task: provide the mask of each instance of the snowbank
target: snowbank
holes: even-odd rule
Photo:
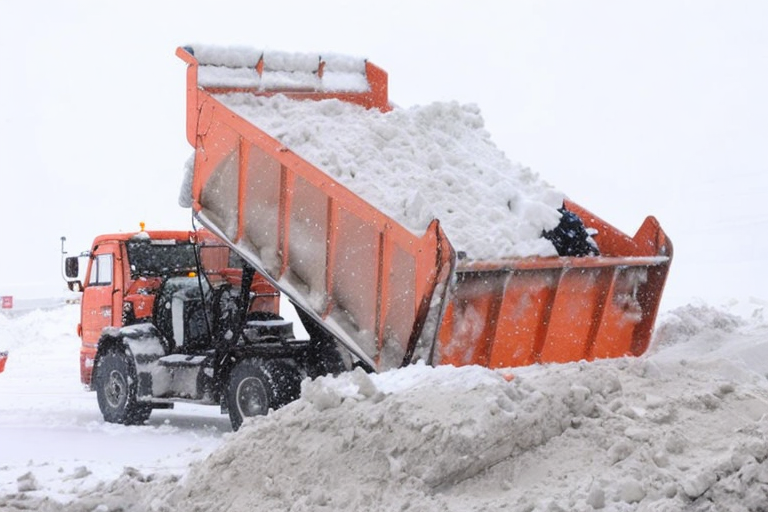
[[[519,368],[511,376],[478,367],[430,367],[418,365],[377,375],[356,372],[304,383],[302,399],[276,412],[247,422],[206,459],[194,465],[184,479],[169,473],[130,471],[90,492],[84,492],[63,510],[187,511],[334,510],[562,510],[575,511],[696,510],[764,510],[768,499],[768,395],[766,356],[768,327],[761,317],[749,320],[706,306],[687,306],[663,315],[654,346],[644,357]],[[0,507],[32,502],[42,510],[61,510],[61,504],[33,499],[21,486],[35,474],[19,479],[19,494],[0,499]]]
[[[216,96],[228,107],[277,139],[287,147],[417,234],[422,235],[431,219],[438,218],[454,247],[474,259],[557,255],[550,241],[541,238],[542,231],[552,229],[559,223],[563,195],[526,168],[512,162],[492,143],[477,105],[439,103],[406,109],[398,108],[386,113],[335,100],[313,101],[293,101],[282,96],[258,97],[244,93],[230,93]]]
[[[38,505],[49,510],[60,510],[67,503],[104,486],[125,474],[133,474],[145,482],[153,472],[160,470],[165,478],[177,478],[186,473],[191,461],[202,459],[221,443],[223,432],[230,432],[229,420],[216,409],[183,404],[172,411],[157,411],[145,427],[128,427],[104,423],[94,393],[85,390],[79,379],[79,339],[75,333],[80,317],[80,305],[61,305],[62,300],[37,300],[46,304],[45,309],[0,311],[0,351],[9,350],[9,358],[4,372],[0,374],[0,510],[35,509]]]

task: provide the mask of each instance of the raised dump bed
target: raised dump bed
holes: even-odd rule
[[[432,106],[412,115],[389,105],[386,72],[367,61],[350,57],[267,53],[251,49],[179,48],[176,53],[188,64],[187,85],[188,103],[187,138],[196,151],[190,170],[191,206],[201,223],[216,232],[303,310],[330,331],[357,358],[379,372],[421,359],[433,364],[479,364],[494,367],[641,354],[647,347],[672,255],[671,244],[655,220],[649,217],[634,237],[629,237],[572,202],[564,204],[597,233],[601,256],[558,257],[552,244],[540,234],[557,226],[563,197],[551,188],[534,186],[537,176],[508,162],[486,137],[478,112],[452,104]],[[450,203],[476,202],[477,214],[462,217]],[[453,165],[465,169],[466,179],[457,181],[438,173]],[[332,124],[313,124],[305,109],[318,109]],[[459,117],[474,130],[452,134],[451,120]],[[483,218],[482,205],[495,201],[505,205]],[[469,196],[474,184],[480,184],[480,198]],[[370,146],[354,143],[369,136]],[[370,124],[357,126],[358,115]],[[386,156],[377,159],[369,155],[375,151]],[[414,192],[402,195],[403,185]]]

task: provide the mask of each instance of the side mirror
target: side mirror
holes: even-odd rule
[[[79,262],[77,257],[67,257],[65,260],[65,273],[66,277],[71,278],[77,278],[79,274]]]
[[[69,281],[67,282],[68,288],[70,291],[77,292],[83,292],[84,289],[82,284],[80,280],[77,280],[73,281]]]

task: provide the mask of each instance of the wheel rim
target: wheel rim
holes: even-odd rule
[[[113,370],[109,375],[104,387],[105,397],[110,407],[115,408],[119,407],[124,402],[127,392],[127,384],[125,378],[121,372]]]
[[[265,402],[266,391],[260,380],[254,377],[249,377],[244,379],[238,384],[236,396],[238,410],[243,418],[267,414],[267,405]]]

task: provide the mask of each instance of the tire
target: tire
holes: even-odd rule
[[[347,371],[346,365],[332,337],[318,339],[312,339],[311,352],[308,358],[309,362],[308,366],[310,377],[314,379],[320,376],[329,375],[337,376],[341,373]]]
[[[325,375],[332,375],[336,376],[347,370],[346,364],[339,350],[335,339],[311,317],[296,305],[296,311],[302,323],[310,337],[310,348],[307,354],[306,360],[309,377],[313,379]]]
[[[237,363],[231,371],[227,392],[227,402],[230,419],[233,430],[238,431],[245,418],[267,414],[270,409],[276,410],[299,397],[302,377],[293,362],[286,360],[263,361],[258,359],[246,359]]]
[[[115,350],[110,350],[100,357],[96,366],[95,387],[99,407],[106,422],[128,425],[134,425],[143,424],[150,416],[152,409],[150,404],[145,404],[137,402],[137,378],[133,363],[126,353]]]

